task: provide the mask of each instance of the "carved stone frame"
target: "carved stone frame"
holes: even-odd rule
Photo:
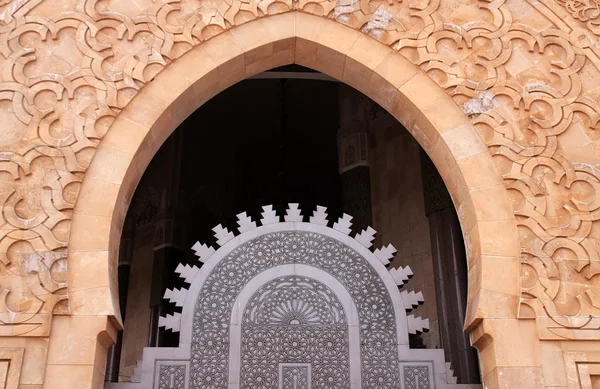
[[[451,194],[464,232],[470,270],[466,328],[473,331],[484,319],[516,320],[519,305],[520,285],[518,266],[506,267],[515,270],[499,274],[485,270],[489,256],[511,263],[519,263],[519,242],[515,221],[503,182],[484,143],[467,117],[445,92],[415,66],[397,52],[350,28],[330,20],[299,12],[289,12],[256,20],[233,28],[196,47],[172,63],[141,90],[120,114],[102,141],[87,172],[74,213],[70,239],[69,268],[79,268],[83,256],[97,255],[107,259],[98,269],[98,277],[104,276],[103,286],[91,288],[73,273],[69,274],[69,295],[73,315],[111,314],[119,320],[116,275],[116,261],[122,224],[131,198],[143,171],[162,143],[190,113],[220,91],[237,82],[264,70],[291,63],[297,63],[337,78],[362,92],[386,109],[410,131],[435,163]],[[494,207],[481,209],[475,196],[481,188],[494,189]],[[492,370],[502,365],[514,366],[512,361],[491,359],[482,361]],[[537,342],[535,335],[531,333],[531,346]],[[500,291],[486,285],[502,285]]]

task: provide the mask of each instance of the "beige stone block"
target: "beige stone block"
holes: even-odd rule
[[[246,78],[246,73],[245,56],[241,56],[233,58],[229,61],[218,66],[218,76],[220,89],[219,92],[225,89]]]
[[[48,352],[48,363],[45,380],[45,387],[92,388],[102,388],[104,379],[104,367],[106,363],[106,351],[109,344],[113,343],[117,335],[114,327],[106,316],[63,316],[55,319],[52,331],[51,342]],[[60,377],[66,374],[70,377]]]
[[[309,33],[307,36],[298,35],[296,39],[295,54],[295,63],[313,69],[314,65],[316,61],[317,49],[317,44],[311,40],[312,34]]]
[[[231,30],[231,34],[242,49],[246,52],[251,52],[251,51],[278,41],[289,40],[293,41],[296,35],[295,31],[296,27],[296,12],[289,12],[269,17],[268,19],[257,19],[239,26]]]
[[[476,211],[473,205],[473,199],[469,196],[469,192],[466,192],[463,188],[467,185],[461,185],[460,195],[456,196],[456,200],[453,200],[455,205],[456,212],[461,226],[462,231],[470,231],[477,222],[477,218]]]
[[[77,291],[109,286],[110,271],[110,267],[108,251],[71,251],[69,258],[69,279],[70,291]]]
[[[295,33],[296,37],[301,38],[305,40],[310,40],[314,35],[318,25],[322,24],[325,21],[324,18],[318,17],[302,12],[295,12]]]
[[[400,55],[385,45],[375,41],[370,37],[363,34],[360,34],[357,39],[351,47],[347,54],[348,60],[352,60],[371,70],[380,69],[380,66],[384,60],[391,61],[387,58],[391,55]],[[401,85],[395,85],[398,87]]]
[[[324,73],[339,80],[342,80],[346,57],[348,52],[357,40],[360,34],[359,32],[324,18],[315,18],[298,12],[296,19],[296,49],[295,62],[299,64]]]
[[[503,389],[512,389],[516,388],[531,389],[544,387],[543,375],[540,368],[530,367],[514,367],[512,368],[503,367],[495,369],[486,375],[484,378],[485,385],[490,389],[494,388]]]
[[[467,303],[467,309],[465,321],[465,330],[470,331],[474,326],[478,324],[481,319],[508,319],[516,317],[519,303],[519,298],[516,296],[480,289],[477,285],[473,285],[469,280],[469,287],[474,289],[473,297]]]
[[[232,31],[226,31],[203,43],[202,53],[210,58],[217,67],[225,63],[230,61],[234,58],[240,57],[243,58],[244,51],[231,32]]]
[[[46,376],[44,385],[44,389],[62,389],[66,388],[73,389],[96,389],[93,385],[93,377],[95,373],[95,369],[93,365],[79,365],[75,366],[71,365],[53,365],[49,364],[46,369]]]
[[[219,78],[219,70],[215,64],[215,68],[202,77],[198,78],[193,85],[196,102],[199,108],[201,106],[217,94],[222,90],[220,85]]]
[[[143,87],[147,88],[152,95],[159,96],[164,101],[168,103],[173,107],[174,102],[178,102],[179,105],[184,103],[177,100],[189,89],[193,86],[190,80],[175,69],[172,69],[168,66],[160,72],[160,73]],[[195,101],[192,101],[192,105],[195,105]],[[173,108],[177,111],[177,106]]]
[[[114,207],[113,220],[118,221],[124,220],[127,211],[144,170],[140,170],[140,166],[136,163],[135,165],[129,167],[124,177],[120,186],[120,190]],[[150,153],[150,146],[146,152]]]
[[[168,66],[171,71],[179,74],[188,80],[193,84],[215,70],[217,66],[213,60],[211,55],[214,48],[214,43],[209,43],[214,40],[210,40],[200,45],[196,46]],[[238,48],[231,54],[236,55],[241,55],[239,48]],[[218,41],[219,37],[218,36],[213,39]]]
[[[146,128],[151,128],[158,119],[169,106],[169,102],[153,92],[152,88],[148,87],[149,88],[143,87],[136,95],[130,104],[119,114],[125,118],[135,122]]]
[[[295,38],[289,38],[284,40],[276,41],[246,52],[245,55],[246,77],[250,77],[254,75],[277,67],[291,64],[294,62],[295,52]]]
[[[344,66],[346,57],[344,53],[338,51],[318,44],[317,42],[307,41],[297,38],[296,43],[296,53],[295,62],[298,64],[321,72],[339,80],[342,80]]]
[[[72,220],[72,230],[78,230],[78,239],[70,242],[70,249],[74,251],[83,250],[87,250],[104,251],[108,250],[108,243],[110,232],[112,218],[104,216],[96,216],[80,214]]]
[[[124,152],[105,147],[101,143],[96,152],[94,161],[87,171],[86,178],[98,180],[116,184],[121,184],[126,173],[133,161],[133,156]]]
[[[346,56],[361,34],[360,32],[326,18],[317,18],[301,13],[296,13],[296,37],[311,40],[321,46],[338,52]],[[313,19],[311,21],[307,21],[307,18]]]
[[[96,357],[96,350],[98,343],[98,335],[106,329],[107,321],[107,317],[83,316],[61,316],[54,319],[54,321],[51,335],[52,339],[48,351],[48,365],[93,365]]]
[[[481,288],[490,291],[516,296],[520,296],[520,257],[510,257],[488,256],[484,255],[475,260],[468,273],[469,279],[479,283]]]
[[[419,72],[400,87],[400,91],[404,99],[400,99],[397,103],[398,108],[402,107],[406,101],[410,101],[422,115],[413,118],[412,122],[403,123],[406,128],[410,130],[412,126],[417,125],[432,142],[432,135],[427,127],[431,126],[439,134],[455,129],[469,121],[467,117],[448,95],[425,73]]]
[[[78,201],[83,203],[86,207],[77,207],[74,211],[74,213],[91,216],[97,216],[112,217],[118,194],[120,190],[120,185],[104,181],[96,180],[92,178],[87,178],[79,193]]]
[[[474,214],[474,211],[472,207],[472,202],[470,196],[470,189],[464,179],[463,172],[457,165],[450,172],[448,176],[444,178],[444,182],[448,191],[452,198],[452,200],[457,211],[459,219],[461,219],[461,226],[464,222],[462,218],[466,215],[460,213]],[[464,208],[460,208],[461,204],[465,204]],[[474,215],[469,215],[469,217],[474,217]]]
[[[509,220],[513,219],[514,217],[513,211],[510,205],[505,185],[498,185],[490,187],[472,190],[469,194],[472,201],[476,217],[478,221]]]
[[[396,119],[401,123],[403,116],[395,116],[399,112],[393,113],[394,105],[398,97],[399,92],[398,88],[394,84],[394,80],[377,74],[377,67],[370,75],[369,85],[366,90],[366,92],[371,99],[376,102]],[[399,68],[399,72],[403,71]]]
[[[446,183],[449,177],[451,172],[457,165],[456,160],[452,156],[448,147],[445,141],[440,138],[438,138],[430,150],[425,150],[428,154],[429,157],[434,164],[437,170],[440,175]]]
[[[465,248],[468,265],[468,269],[472,267],[475,261],[479,259],[481,255],[481,240],[478,223],[476,224],[468,231],[463,230],[463,235],[465,242]],[[462,225],[462,219],[461,221],[461,227]]]
[[[546,342],[540,342],[539,346],[542,370],[543,371],[544,381],[547,386],[553,386],[558,387],[562,386],[566,387],[568,385],[567,376],[565,368],[565,362],[563,356],[563,351],[560,342]]]
[[[108,348],[104,345],[98,340],[95,349],[94,362],[94,366],[97,371],[97,375],[102,378],[104,378],[104,373],[106,368]],[[111,345],[115,342],[113,341]]]
[[[446,143],[455,160],[459,161],[463,159],[468,158],[481,153],[488,153],[487,147],[480,137],[471,123],[465,123],[442,134],[442,138]]]
[[[39,385],[44,382],[44,372],[45,368],[49,342],[48,338],[12,338],[11,340],[22,342],[25,347],[25,352],[23,358],[23,363],[21,366],[21,371],[20,384]],[[9,341],[5,338],[1,343],[8,345]]]
[[[463,173],[463,177],[469,188],[473,189],[489,187],[497,185],[503,185],[502,177],[496,168],[489,152],[484,152],[456,162]]]
[[[99,287],[95,288],[74,291],[69,293],[69,303],[72,315],[97,315],[112,316],[116,314],[116,308],[113,304],[113,295],[114,295],[109,287]]]
[[[537,340],[535,322],[531,320],[488,320],[484,321],[484,326],[489,334],[493,337],[494,341],[493,345],[495,352],[496,365],[499,367],[537,367],[541,366],[541,361],[539,353],[539,343]]]
[[[379,77],[389,83],[397,89],[401,87],[420,72],[419,68],[412,63],[396,51],[392,51],[374,68],[374,78]]]
[[[344,68],[340,80],[352,87],[368,96],[372,93],[370,86],[371,75],[373,71],[359,62],[347,57],[344,63]]]
[[[520,254],[520,249],[515,220],[501,220],[499,221],[484,221],[477,224],[480,240],[481,253],[489,255],[513,257],[518,257]]]
[[[348,52],[342,77],[342,81],[362,92],[369,95],[376,91],[369,88],[371,86],[373,70],[393,51],[389,47],[375,42],[367,36],[361,35]]]
[[[96,365],[95,367],[94,374],[92,380],[92,388],[95,389],[103,389],[105,386],[105,378],[104,371],[106,370],[102,369],[100,370]]]
[[[102,139],[102,146],[110,149],[123,152],[127,154],[134,155],[134,154],[142,143],[144,139],[150,131],[148,127],[143,126],[122,116],[118,116],[113,123],[110,129]]]

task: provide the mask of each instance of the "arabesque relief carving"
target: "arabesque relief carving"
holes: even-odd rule
[[[0,289],[0,335],[47,336],[52,313],[69,313],[66,301],[66,255],[71,216],[81,182],[96,148],[115,118],[146,82],[187,51],[234,25],[270,14],[294,9],[325,16],[352,27],[394,48],[421,68],[465,110],[489,147],[512,199],[522,245],[522,292],[521,317],[542,317],[547,338],[577,338],[600,327],[600,261],[598,255],[600,173],[595,165],[600,111],[598,87],[600,44],[597,37],[598,7],[597,1],[503,0],[456,4],[443,0],[408,1],[348,0],[251,1],[141,0],[136,2],[101,0],[5,0],[0,2],[0,112],[3,131],[0,140],[0,201],[2,205],[0,224]]]

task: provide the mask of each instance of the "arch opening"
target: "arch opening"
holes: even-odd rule
[[[363,92],[402,122],[433,160],[445,181],[461,219],[463,230],[474,231],[466,244],[470,265],[482,266],[481,255],[488,250],[500,251],[499,247],[486,247],[484,228],[492,228],[496,222],[507,223],[506,216],[482,215],[477,213],[471,191],[487,187],[499,189],[501,182],[481,141],[462,113],[436,85],[398,54],[348,30],[347,51],[341,42],[316,42],[314,37],[297,30],[298,19],[310,16],[291,13],[272,18],[281,18],[279,23],[291,22],[295,29],[291,37],[268,37],[266,42],[246,42],[242,40],[255,22],[263,30],[266,22],[261,20],[242,26],[237,30],[217,37],[206,43],[201,53],[190,52],[162,72],[134,100],[122,113],[103,141],[85,180],[84,187],[111,186],[114,196],[104,211],[111,218],[108,226],[99,226],[107,232],[104,242],[90,242],[76,223],[85,223],[85,216],[103,216],[90,214],[89,204],[100,200],[82,196],[76,207],[72,240],[75,252],[102,246],[101,251],[106,251],[112,262],[109,266],[115,267],[116,253],[122,222],[141,173],[162,142],[186,116],[218,91],[239,80],[276,65],[296,63],[311,67],[337,78]],[[481,278],[471,277],[469,306],[466,321],[467,327],[472,328],[485,316],[479,298],[482,288],[475,283]],[[75,282],[69,285],[75,308],[83,312],[89,309],[84,302],[77,304],[78,298],[84,299],[84,295]],[[105,289],[112,288],[113,300],[104,306],[104,311],[119,315],[116,294],[116,283],[109,281]],[[226,61],[210,50],[234,44],[236,49],[232,49]],[[206,54],[210,64],[201,64],[190,70],[188,65]],[[514,254],[515,242],[508,241],[502,249],[508,257]],[[102,172],[102,166],[113,166],[114,160],[123,167],[121,171]],[[119,150],[123,136],[138,138],[126,146],[127,150]],[[516,314],[516,306],[506,306],[504,315]],[[506,196],[501,197],[500,211],[508,202]],[[518,274],[510,274],[510,282],[518,282]],[[428,100],[422,97],[423,91],[431,92]],[[345,28],[331,25],[332,30]],[[199,77],[204,70],[205,77]],[[318,21],[327,25],[328,21]]]

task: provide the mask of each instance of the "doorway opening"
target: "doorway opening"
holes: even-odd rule
[[[146,170],[135,193],[124,225],[119,256],[119,280],[121,313],[125,326],[109,355],[106,378],[113,382],[135,382],[144,347],[176,347],[179,343],[179,333],[159,327],[160,317],[178,311],[177,307],[163,299],[166,290],[186,286],[175,274],[176,266],[199,264],[191,247],[198,241],[213,245],[217,242],[212,228],[220,224],[231,231],[237,228],[238,214],[244,212],[255,221],[260,219],[263,205],[271,205],[282,216],[290,203],[299,203],[307,219],[318,206],[327,207],[328,219],[333,222],[345,214],[351,215],[353,232],[358,233],[371,225],[377,231],[375,246],[392,243],[398,252],[388,267],[410,266],[414,275],[409,288],[415,290],[419,306],[412,313],[429,319],[429,331],[410,335],[410,348],[443,349],[459,384],[480,384],[477,355],[462,330],[466,310],[467,272],[463,240],[455,210],[443,183],[432,163],[408,131],[381,107],[354,89],[307,68],[290,64],[239,83],[221,93],[202,106],[183,123],[163,145]]]

